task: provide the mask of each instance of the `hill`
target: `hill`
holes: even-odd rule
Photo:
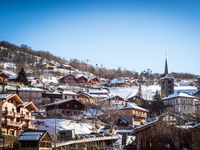
[[[0,69],[4,69],[6,64],[9,69],[10,69],[17,73],[20,69],[22,66],[31,73],[35,76],[40,76],[38,75],[44,74],[44,65],[46,64],[50,64],[52,63],[57,65],[58,66],[62,64],[67,64],[78,70],[86,72],[89,72],[97,76],[110,79],[120,77],[125,77],[138,79],[140,77],[141,79],[146,78],[144,79],[150,80],[159,79],[161,75],[162,74],[156,73],[152,73],[150,68],[140,73],[133,71],[125,70],[119,67],[116,69],[108,69],[102,66],[94,66],[82,61],[76,59],[72,59],[68,61],[63,58],[54,55],[47,51],[41,50],[33,50],[30,46],[23,44],[19,46],[13,44],[6,41],[0,41]],[[188,73],[177,73],[173,72],[172,74],[177,78],[182,79],[192,79],[196,78],[196,75]]]

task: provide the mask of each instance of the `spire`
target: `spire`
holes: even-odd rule
[[[164,73],[165,75],[168,74],[168,68],[167,57],[165,60],[165,69]]]

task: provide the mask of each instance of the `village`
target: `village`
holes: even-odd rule
[[[1,149],[38,150],[111,150],[135,150],[154,150],[163,149],[178,150],[187,149],[198,150],[200,146],[200,76],[192,81],[182,81],[174,78],[168,71],[168,63],[166,57],[165,62],[164,73],[160,76],[159,80],[149,82],[144,78],[125,77],[109,79],[102,78],[88,72],[79,71],[68,64],[61,64],[49,61],[42,64],[44,72],[39,78],[26,75],[26,68],[22,68],[18,74],[14,73],[10,67],[10,64],[6,64],[0,73],[1,94],[0,95],[0,116],[1,134],[0,139]],[[59,76],[52,75],[52,71],[61,72]]]

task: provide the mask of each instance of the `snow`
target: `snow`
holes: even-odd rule
[[[91,94],[109,94],[109,90],[108,90],[104,88],[95,88],[91,89],[88,89],[88,93]]]
[[[13,94],[0,94],[0,99],[5,99],[11,96]]]
[[[111,80],[110,83],[111,84],[120,84],[125,83],[125,80],[117,78],[115,78]]]
[[[17,78],[17,74],[14,72],[10,70],[1,70],[2,72],[9,76],[9,78]]]
[[[169,97],[164,97],[163,100],[172,99],[172,98],[181,97],[192,98],[196,98],[193,96],[189,95],[185,93],[175,93],[168,96]]]
[[[51,134],[55,134],[55,120],[56,122],[56,132],[60,131],[61,130],[68,130],[73,129],[75,130],[75,134],[90,134],[95,127],[92,125],[85,123],[81,123],[83,122],[76,123],[75,121],[63,119],[57,119],[53,118],[51,119],[39,119],[34,121],[34,125],[35,124],[38,126],[38,130],[46,130]]]
[[[135,86],[131,87],[111,87],[109,88],[110,92],[110,95],[113,96],[117,96],[117,95],[125,99],[131,98],[131,97],[135,96],[138,92],[139,86]],[[155,93],[157,90],[160,91],[160,89],[159,85],[151,85],[149,86],[141,86],[142,96],[144,99],[148,100],[152,100],[152,98],[155,94]]]
[[[20,91],[32,91],[43,92],[43,89],[38,88],[34,87],[27,87],[19,86],[21,87],[17,89]],[[16,86],[6,86],[6,89],[9,90],[15,90],[16,92],[17,88]]]
[[[50,83],[51,82],[57,84],[58,83],[58,79],[56,77],[52,77],[52,75],[50,79],[44,78],[42,78],[42,82],[45,83]]]
[[[136,105],[135,103],[127,102],[126,105],[116,107],[119,109],[134,109],[143,111],[147,112],[149,111],[145,109]]]
[[[138,91],[139,87],[140,86],[134,86],[130,87],[110,87],[108,88],[110,92],[110,96],[117,96],[117,95],[125,99],[131,98],[132,97],[136,95]],[[155,95],[156,91],[160,92],[161,90],[160,86],[158,85],[151,85],[149,86],[141,86],[142,98],[144,98],[146,100],[152,100],[154,95]],[[180,92],[185,93],[187,93],[191,95],[196,92],[198,91],[196,87],[190,86],[175,86],[174,88],[174,92],[176,93]]]

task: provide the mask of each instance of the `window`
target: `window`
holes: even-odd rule
[[[14,135],[14,130],[10,130],[10,135]]]

